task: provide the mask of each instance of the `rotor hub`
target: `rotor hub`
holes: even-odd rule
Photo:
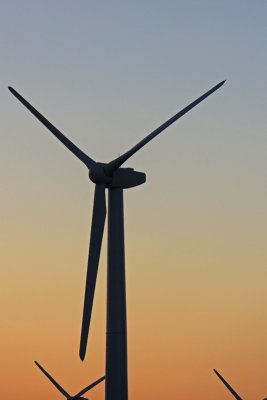
[[[105,164],[101,163],[97,163],[89,169],[89,178],[96,184],[107,184],[111,182],[112,179],[113,178],[105,174],[104,167]]]
[[[136,171],[132,168],[118,168],[110,177],[106,174],[104,169],[105,163],[97,163],[92,167],[90,169],[89,174],[89,178],[96,184],[105,184],[107,188],[118,188],[125,189],[141,185],[146,182],[146,177],[145,173]]]

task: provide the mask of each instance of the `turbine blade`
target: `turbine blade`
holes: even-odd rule
[[[97,385],[105,379],[105,376],[102,377],[91,384],[82,390],[74,396],[72,398],[73,400],[78,398],[83,395],[88,391]]]
[[[215,368],[214,371],[215,373],[224,384],[237,400],[242,400],[242,399],[234,390],[228,383],[220,374]]]
[[[89,250],[88,264],[87,273],[85,293],[83,315],[81,336],[80,343],[80,356],[81,360],[84,360],[86,349],[91,317],[94,295],[99,261],[102,241],[104,229],[106,213],[105,186],[104,184],[96,184],[95,189],[93,212]]]
[[[75,145],[66,137],[53,125],[42,115],[26,100],[15,90],[11,87],[7,87],[13,95],[32,113],[42,124],[46,126],[46,128],[52,132],[55,137],[60,141],[78,158],[90,169],[96,162],[88,156]]]
[[[54,380],[51,376],[36,360],[35,363],[38,367],[45,375],[53,384],[65,397],[69,398],[71,396]]]
[[[155,137],[164,130],[189,111],[194,107],[205,99],[222,86],[225,82],[225,80],[215,86],[207,92],[190,104],[176,114],[139,142],[133,147],[122,155],[107,164],[104,168],[106,173],[110,175],[117,169],[127,160],[134,154]]]

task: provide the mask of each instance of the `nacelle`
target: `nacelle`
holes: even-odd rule
[[[107,188],[118,188],[125,189],[137,186],[142,184],[146,182],[146,177],[145,173],[140,172],[136,171],[132,168],[120,168],[115,171],[112,176],[108,176],[105,172],[105,164],[101,163],[97,163],[89,170],[89,178],[96,184],[105,184]]]
[[[111,182],[107,184],[108,189],[109,188],[120,188],[125,189],[137,186],[142,184],[146,182],[146,177],[145,173],[140,172],[136,171],[135,172],[133,168],[120,168],[113,173]]]

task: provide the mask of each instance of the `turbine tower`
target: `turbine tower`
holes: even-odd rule
[[[106,400],[127,400],[128,395],[127,370],[127,339],[126,306],[125,270],[124,237],[123,190],[137,186],[145,183],[146,177],[144,173],[135,171],[131,168],[120,168],[125,162],[144,146],[168,127],[217,90],[224,84],[224,80],[205,93],[172,117],[122,155],[108,163],[97,162],[83,152],[67,138],[14,89],[9,87],[12,94],[44,125],[89,169],[89,177],[95,184],[95,188],[89,252],[82,325],[80,345],[80,357],[83,361],[85,356],[91,317],[101,247],[106,215],[106,208],[105,189],[108,189],[108,263],[107,286],[107,318],[106,355]]]
[[[35,362],[35,363],[38,367],[44,374],[60,392],[65,396],[67,400],[87,400],[86,398],[82,397],[83,395],[101,382],[105,379],[105,375],[85,388],[73,396],[72,396],[63,389],[61,385],[59,385],[49,373],[36,361]]]

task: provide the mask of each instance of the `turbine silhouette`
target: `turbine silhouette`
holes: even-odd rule
[[[237,400],[243,400],[235,391],[230,385],[222,376],[215,368],[214,371],[215,373],[224,384],[227,388],[233,395]],[[267,398],[262,399],[265,400],[267,400]]]
[[[233,395],[237,400],[242,400],[242,399],[229,384],[220,374],[215,368],[214,371],[215,373],[224,384],[227,388]]]
[[[126,308],[125,269],[124,244],[123,190],[143,184],[147,178],[144,173],[135,171],[131,168],[120,168],[123,164],[139,150],[168,127],[217,90],[224,84],[225,80],[218,84],[184,108],[148,135],[129,150],[115,159],[108,163],[97,162],[82,151],[68,139],[13,88],[8,87],[12,94],[43,124],[89,169],[89,177],[95,184],[95,188],[87,273],[80,345],[80,357],[83,361],[85,356],[91,317],[100,254],[106,215],[106,208],[105,189],[107,188],[109,193],[108,206],[108,258],[107,291],[107,326],[106,349],[106,400],[126,400],[128,391],[127,386],[127,341]]]
[[[87,400],[89,399],[85,398],[81,396],[83,395],[101,382],[105,379],[105,376],[104,376],[92,383],[88,386],[73,396],[72,396],[63,389],[54,379],[36,360],[35,363],[38,367],[44,374],[52,383],[67,399],[68,400]]]

